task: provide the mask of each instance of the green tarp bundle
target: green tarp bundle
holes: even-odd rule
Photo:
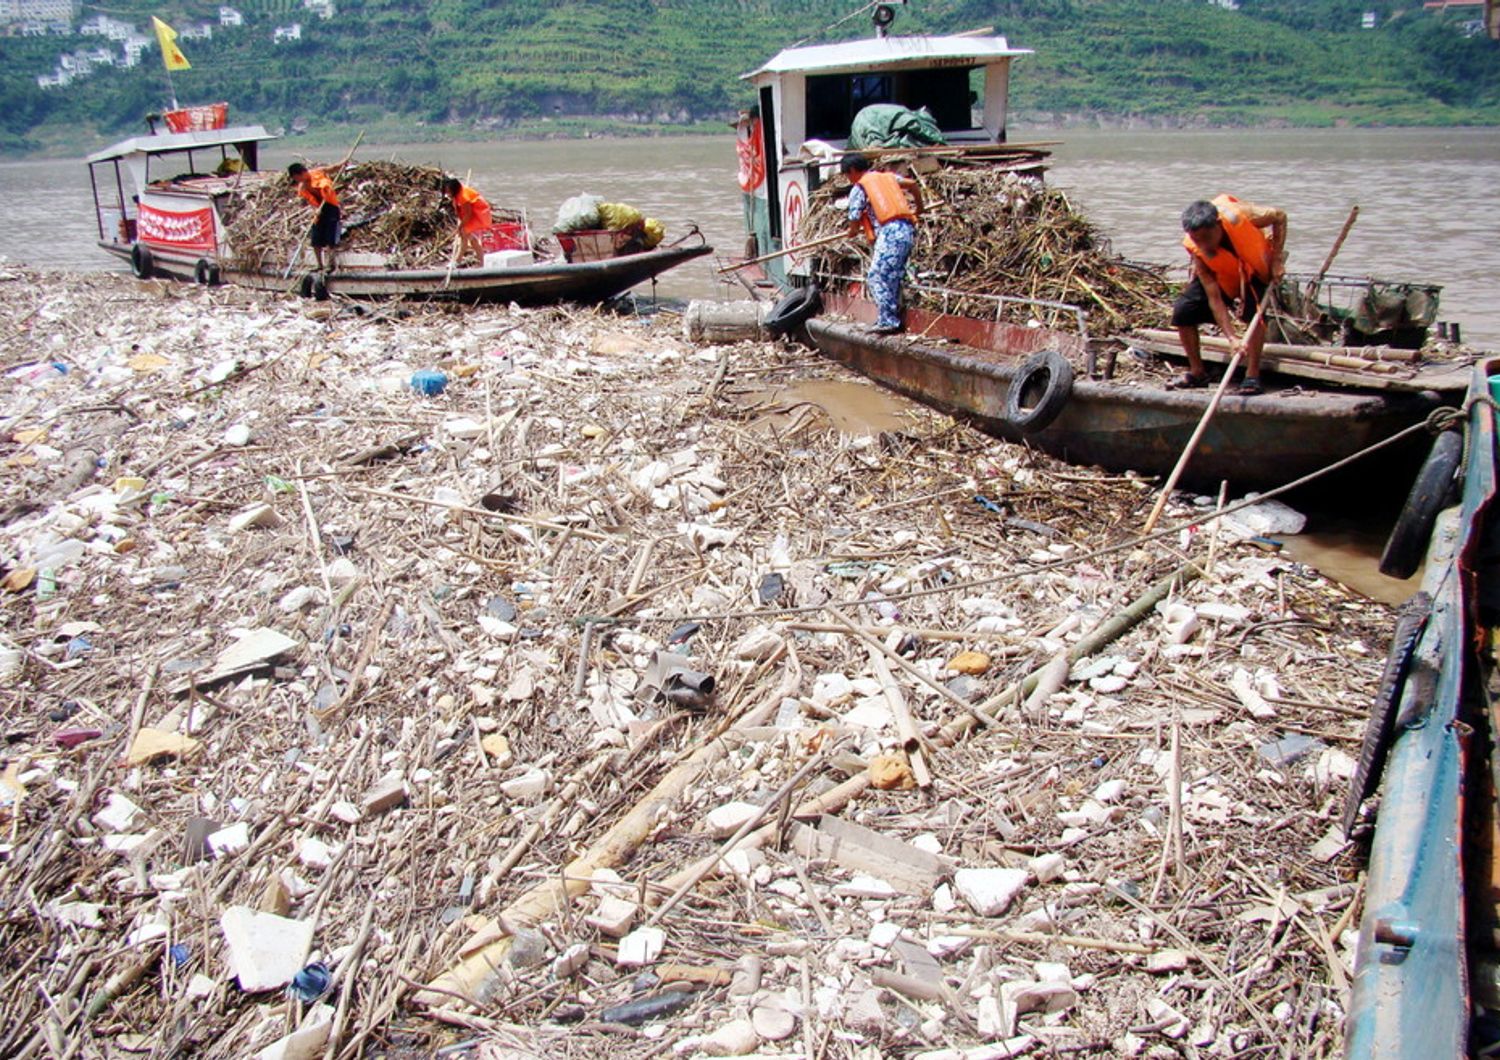
[[[946,141],[933,118],[925,107],[915,110],[893,104],[873,104],[862,108],[854,117],[847,145],[855,150],[871,147],[914,147],[945,144]]]

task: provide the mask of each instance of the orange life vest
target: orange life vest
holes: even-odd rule
[[[455,211],[459,219],[462,231],[467,235],[492,227],[492,213],[490,204],[473,188],[460,184],[460,189],[453,197]]]
[[[904,220],[915,223],[916,215],[910,202],[896,175],[882,171],[867,171],[858,182],[868,199],[877,223],[883,225],[894,220]],[[875,230],[867,212],[861,215],[861,220],[867,239],[874,239]]]
[[[1243,210],[1240,200],[1228,194],[1221,194],[1212,200],[1232,251],[1222,245],[1211,255],[1206,255],[1187,234],[1182,241],[1189,253],[1209,266],[1221,290],[1227,298],[1238,299],[1243,295],[1242,279],[1247,272],[1260,282],[1269,283],[1274,252],[1268,239],[1259,227],[1253,224]]]
[[[314,208],[319,208],[325,203],[335,206],[339,206],[339,200],[330,179],[323,169],[312,169],[307,171],[309,179],[307,183],[298,187],[299,194]]]

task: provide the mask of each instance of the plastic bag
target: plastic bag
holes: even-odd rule
[[[644,218],[640,210],[627,204],[605,202],[598,205],[599,227],[612,230],[622,230],[642,222]]]
[[[584,193],[574,196],[564,201],[558,208],[557,220],[553,227],[553,232],[569,232],[601,228],[599,208],[603,201],[599,196]]]

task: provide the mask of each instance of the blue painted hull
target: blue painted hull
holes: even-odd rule
[[[1500,374],[1500,359],[1477,364],[1471,384],[1461,502],[1441,515],[1429,551],[1423,588],[1433,596],[1433,612],[1415,648],[1411,670],[1397,707],[1397,732],[1385,767],[1381,803],[1372,846],[1346,1037],[1346,1057],[1421,1060],[1467,1055],[1472,1012],[1465,896],[1465,802],[1472,794],[1475,746],[1465,696],[1477,678],[1475,645],[1476,553],[1496,490],[1496,421],[1491,406],[1473,398],[1489,396],[1489,374]]]

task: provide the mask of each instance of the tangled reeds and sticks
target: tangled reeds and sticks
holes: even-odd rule
[[[340,251],[381,254],[391,268],[443,268],[451,262],[457,228],[453,210],[438,186],[444,174],[440,169],[391,161],[368,161],[351,164],[333,176],[343,212],[345,234]],[[288,268],[306,239],[311,215],[285,174],[253,183],[226,198],[220,207],[236,267],[259,270]]]
[[[1011,303],[995,304],[994,295],[1075,305],[1090,314],[1090,331],[1113,335],[1141,326],[1159,326],[1166,320],[1173,290],[1162,266],[1132,262],[1115,255],[1108,240],[1071,202],[1065,192],[1016,173],[973,164],[948,164],[920,176],[928,200],[943,204],[924,214],[911,259],[905,297],[907,304],[969,315],[1010,319],[1021,323],[1034,318],[1049,326],[1072,326],[1072,314],[1063,309]],[[840,178],[815,191],[800,237],[805,242],[834,233],[846,225],[843,204],[849,186]],[[813,267],[828,283],[862,276],[870,254],[867,246],[852,239],[818,250]],[[932,288],[957,293],[945,296]]]

